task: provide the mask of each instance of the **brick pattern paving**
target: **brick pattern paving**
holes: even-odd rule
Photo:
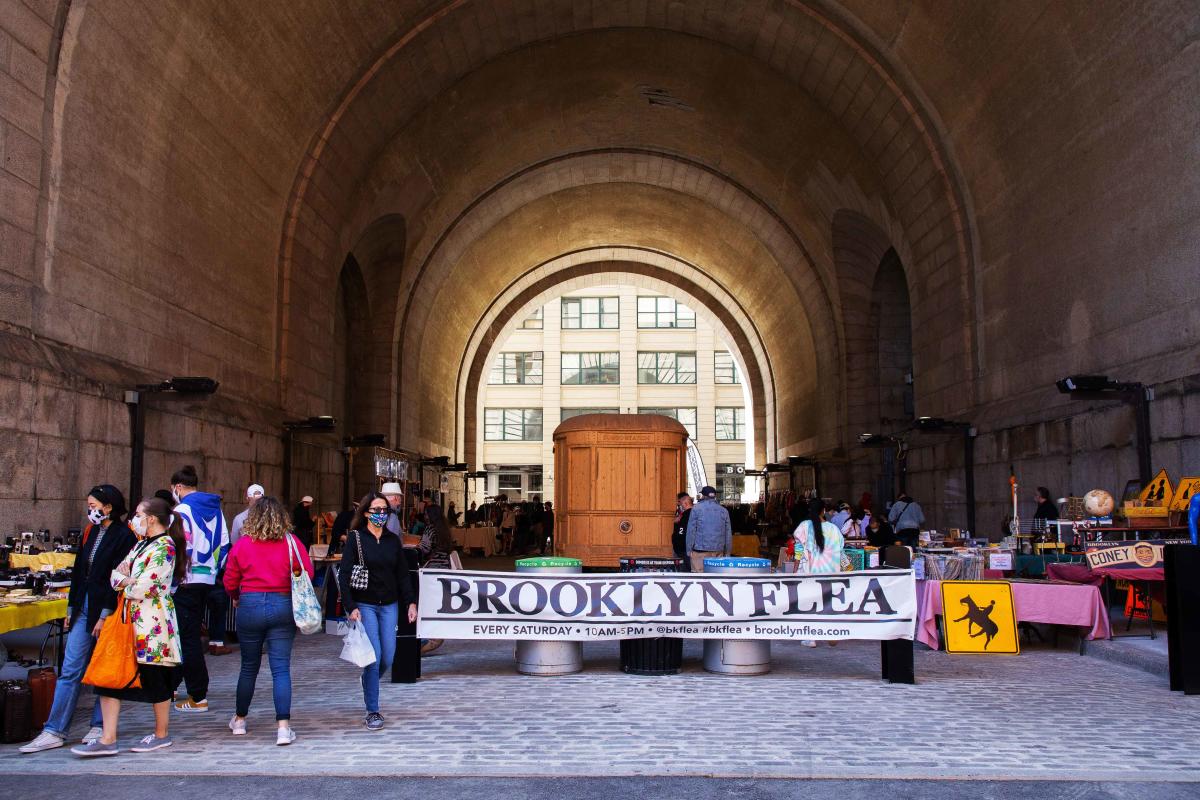
[[[700,642],[685,642],[685,672],[672,677],[634,677],[619,673],[616,644],[587,644],[583,674],[538,679],[515,674],[512,643],[451,642],[425,661],[425,676],[417,685],[383,685],[386,730],[370,734],[361,725],[362,707],[355,669],[337,659],[341,640],[320,634],[298,640],[293,723],[300,737],[290,748],[275,747],[268,671],[264,663],[246,737],[233,738],[227,730],[239,657],[210,658],[214,674],[210,714],[172,716],[173,749],[142,756],[126,752],[114,759],[85,762],[64,750],[22,757],[13,745],[0,749],[0,773],[119,773],[192,774],[210,768],[233,774],[388,776],[697,775],[748,777],[1075,778],[1097,780],[1200,780],[1200,757],[1186,732],[1200,729],[1200,700],[1168,692],[1165,678],[1074,654],[1070,649],[1034,649],[1018,657],[968,657],[918,651],[916,686],[892,686],[878,680],[878,645],[860,642],[813,649],[775,643],[773,672],[763,677],[711,676],[700,668]],[[121,740],[124,749],[150,729],[149,707],[128,705]],[[78,714],[74,734],[82,733],[83,715]]]

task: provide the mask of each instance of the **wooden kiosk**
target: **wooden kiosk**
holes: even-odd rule
[[[559,425],[554,434],[556,527],[555,532],[555,555],[581,559],[585,566],[616,567],[621,557],[671,557],[671,537],[677,493],[687,489],[686,446],[688,434],[683,424],[661,415],[592,414],[572,418]]]

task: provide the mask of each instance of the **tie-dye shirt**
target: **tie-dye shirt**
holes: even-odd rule
[[[822,531],[824,538],[824,549],[818,549],[812,529],[812,522],[804,519],[796,529],[793,535],[796,541],[795,553],[797,562],[797,572],[807,574],[823,574],[840,572],[844,541],[841,533],[836,526],[828,522],[822,522]]]

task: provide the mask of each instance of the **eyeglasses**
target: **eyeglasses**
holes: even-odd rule
[[[387,506],[377,507],[379,506],[373,506],[368,509],[368,513],[380,513],[385,512],[388,510]]]

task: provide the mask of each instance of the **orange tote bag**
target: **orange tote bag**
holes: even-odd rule
[[[116,690],[141,687],[135,653],[135,628],[129,612],[127,599],[122,596],[116,613],[110,615],[105,621],[82,682],[97,687]]]

